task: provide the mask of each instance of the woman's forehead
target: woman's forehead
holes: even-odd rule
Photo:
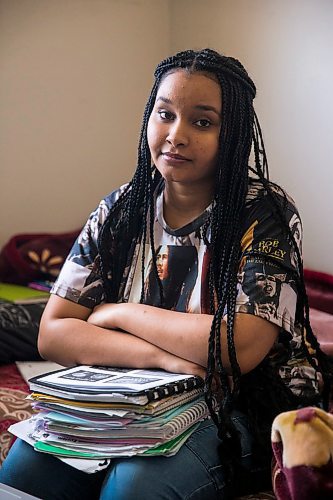
[[[190,72],[179,68],[178,70],[172,71],[165,75],[158,89],[156,98],[157,100],[162,97],[170,101],[182,98],[187,100],[192,97],[194,99],[207,101],[208,103],[212,101],[216,105],[221,104],[221,89],[219,83],[214,75],[204,72]]]
[[[207,77],[207,78],[212,80],[219,84],[218,76],[214,73],[206,70],[196,70],[188,68],[173,68],[165,73],[161,78],[159,86],[169,75],[171,75],[177,73],[184,74],[189,76],[194,75],[201,75]]]

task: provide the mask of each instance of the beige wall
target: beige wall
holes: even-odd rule
[[[281,183],[294,197],[301,212],[304,228],[304,261],[306,266],[319,270],[333,273],[333,125],[333,4],[332,0],[172,0],[170,9],[172,52],[194,46],[198,48],[208,46],[239,58],[248,69],[257,86],[256,108],[262,124],[272,179]]]
[[[151,86],[153,69],[160,58],[166,56],[169,50],[169,27],[167,2],[163,0],[0,0],[0,177],[0,246],[12,235],[19,232],[54,231],[68,231],[80,227],[102,196],[130,178],[135,165],[137,144],[143,108]]]
[[[256,106],[262,124],[272,177],[283,185],[295,197],[302,214],[305,232],[304,264],[315,269],[333,273],[331,253],[333,246],[332,216],[333,212],[333,119],[332,80],[333,4],[330,0],[171,0],[0,0],[0,246],[12,235],[19,232],[46,231],[68,231],[81,225],[89,212],[103,195],[130,177],[135,165],[137,140],[143,108],[152,80],[152,71],[157,62],[171,51],[187,48],[209,46],[240,58],[255,80],[258,90]]]

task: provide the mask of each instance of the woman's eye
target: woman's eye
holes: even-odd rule
[[[172,120],[173,116],[174,115],[170,112],[162,110],[158,111],[158,113],[161,119],[164,120]]]
[[[202,128],[206,128],[210,126],[211,124],[211,122],[209,120],[205,119],[201,119],[195,122],[196,124],[197,125]]]

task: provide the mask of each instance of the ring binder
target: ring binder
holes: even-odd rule
[[[31,390],[65,398],[82,401],[116,401],[125,399],[129,402],[136,400],[144,403],[156,401],[203,386],[203,380],[196,376],[170,373],[159,370],[122,369],[118,368],[80,365],[73,368],[66,368],[29,379],[29,385]]]

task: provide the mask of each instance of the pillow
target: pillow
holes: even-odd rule
[[[60,234],[21,234],[13,236],[2,249],[0,253],[0,281],[25,285],[34,280],[54,280],[58,275],[63,264],[79,232],[78,230],[73,232]]]

